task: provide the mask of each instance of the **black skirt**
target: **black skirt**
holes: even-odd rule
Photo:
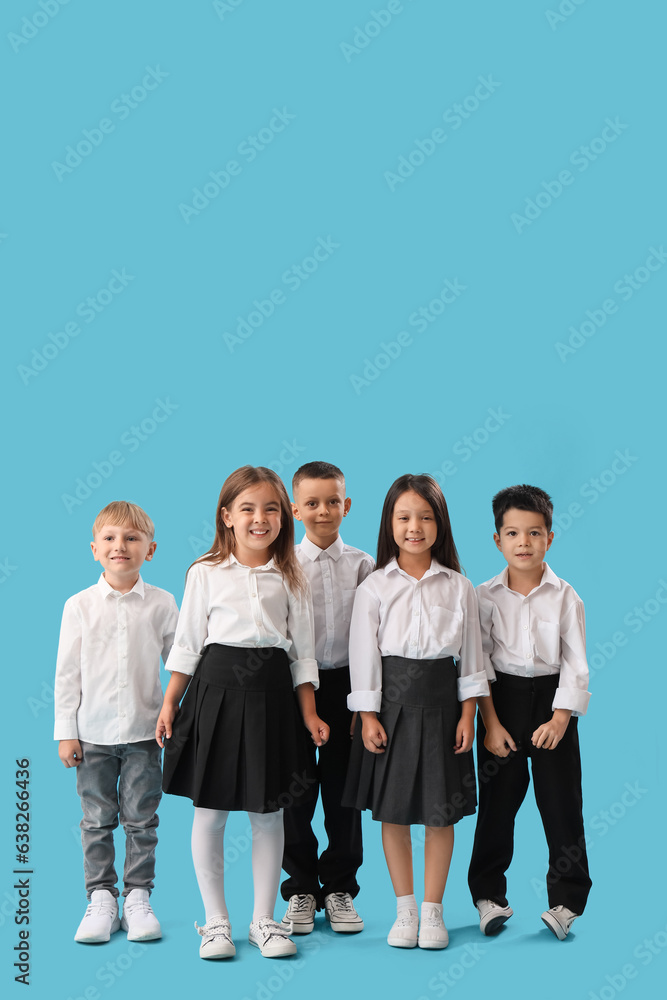
[[[165,792],[191,798],[195,806],[220,810],[242,810],[260,813],[272,812],[288,807],[302,796],[311,779],[306,751],[309,735],[305,729],[293,689],[292,677],[286,651],[273,647],[249,648],[210,644],[205,649],[175,720],[171,739],[165,741],[163,787]]]
[[[417,824],[438,827],[448,826],[475,812],[477,799],[472,751],[458,755],[454,753],[455,736],[461,710],[457,695],[457,672],[454,659],[418,660],[394,656],[382,657],[382,702],[379,719],[387,734],[387,746],[383,754],[375,754],[365,749],[361,737],[361,723],[356,725],[344,796],[342,804],[372,811],[373,819],[401,825]]]

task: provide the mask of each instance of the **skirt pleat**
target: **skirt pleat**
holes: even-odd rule
[[[309,781],[306,733],[294,694],[289,661],[285,651],[274,648],[254,649],[211,644],[206,647],[174,723],[172,738],[165,743],[163,787],[166,792],[191,798],[196,806],[221,810],[243,810],[260,813],[273,812],[290,805],[295,795],[290,790],[296,780]]]
[[[356,726],[343,801],[343,805],[372,810],[373,819],[403,825],[417,824],[438,827],[452,825],[476,810],[476,788],[472,751],[462,754],[454,754],[455,736],[461,710],[457,695],[457,673],[454,659],[416,660],[393,656],[383,658],[383,698],[379,719],[387,734],[387,748],[383,754],[374,754],[363,747],[360,724]]]

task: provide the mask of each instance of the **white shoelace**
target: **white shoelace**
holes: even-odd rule
[[[401,908],[397,914],[397,918],[394,925],[397,928],[410,928],[415,927],[418,923],[418,916],[417,912],[406,908]]]
[[[344,913],[351,914],[354,910],[353,902],[351,896],[347,893],[331,893],[329,899],[331,908],[338,913]]]
[[[291,903],[290,909],[296,914],[308,913],[313,903],[307,894],[305,895],[297,895],[294,902],[290,901]]]

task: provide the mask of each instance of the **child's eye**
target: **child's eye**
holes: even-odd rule
[[[337,499],[335,499],[330,501],[331,505],[335,506],[340,504],[340,501]]]
[[[516,534],[516,532],[514,531],[508,531],[507,534],[508,536],[512,536]]]

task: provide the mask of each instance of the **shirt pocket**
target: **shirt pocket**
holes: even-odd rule
[[[348,626],[351,621],[352,612],[356,590],[352,589],[353,590],[342,590],[342,619]]]
[[[440,649],[449,649],[452,655],[458,656],[462,644],[463,628],[463,613],[459,611],[455,612],[441,606],[433,606],[430,610],[428,620],[429,639],[433,640]]]
[[[560,627],[558,623],[538,620],[536,629],[535,644],[537,655],[547,664],[551,666],[560,666],[561,655],[560,642]]]

